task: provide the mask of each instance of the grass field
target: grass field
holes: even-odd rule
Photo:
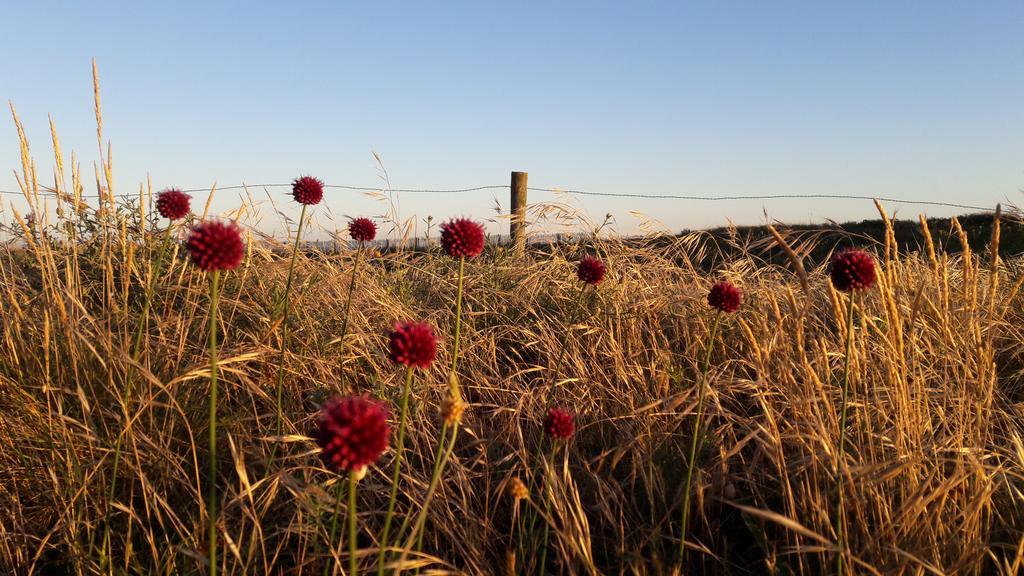
[[[317,574],[349,566],[347,534],[328,542],[335,512],[349,512],[334,490],[345,477],[324,467],[310,438],[320,403],[334,394],[366,393],[398,410],[405,372],[387,359],[388,332],[397,320],[429,321],[441,336],[435,365],[415,375],[387,572],[499,574],[597,574],[670,574],[677,569],[684,479],[705,354],[711,341],[704,434],[696,458],[684,574],[821,574],[836,570],[837,526],[845,529],[845,571],[858,574],[1017,574],[1024,568],[1024,267],[1020,261],[966,248],[953,256],[940,249],[901,254],[888,242],[862,246],[875,256],[879,283],[857,300],[849,365],[850,395],[845,458],[838,450],[848,297],[832,288],[825,265],[805,265],[802,255],[821,248],[817,239],[779,231],[790,257],[767,262],[740,242],[729,246],[702,233],[623,242],[598,231],[587,240],[520,255],[497,246],[466,262],[458,376],[467,410],[433,498],[425,502],[443,428],[439,411],[449,391],[459,262],[438,251],[364,252],[344,337],[343,318],[356,251],[297,256],[287,319],[284,304],[290,249],[250,237],[242,266],[221,276],[219,301],[218,564],[222,574]],[[22,574],[186,574],[207,572],[210,276],[191,266],[181,244],[192,218],[165,235],[167,224],[143,205],[81,200],[85,177],[58,162],[59,214],[17,220],[0,261],[0,570]],[[392,486],[394,451],[387,451],[358,484],[358,562],[361,572],[376,573],[380,535]],[[745,294],[740,311],[723,316],[714,341],[707,289],[718,279],[732,280]],[[564,407],[575,415],[576,434],[553,448],[543,438],[542,420],[548,407]],[[604,282],[583,293],[574,268],[582,255],[598,256],[609,268]],[[39,180],[23,139],[25,195],[41,207]],[[421,553],[405,542],[420,510],[426,510]],[[283,365],[283,434],[277,434],[275,386]],[[710,271],[700,266],[711,252],[725,254]],[[837,469],[843,480],[843,507],[837,510]],[[289,324],[286,354],[280,356],[283,322]],[[111,164],[105,163],[97,180],[109,184]],[[228,218],[252,217],[244,205]]]

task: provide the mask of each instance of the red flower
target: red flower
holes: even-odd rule
[[[233,222],[224,222],[216,220],[201,222],[193,228],[187,240],[186,246],[190,254],[193,264],[204,271],[230,270],[236,268],[242,261],[245,251],[245,245],[241,237],[241,229]]]
[[[372,241],[375,237],[377,229],[375,223],[371,220],[365,217],[361,217],[352,220],[349,224],[348,229],[351,237],[355,240],[362,242],[367,242]]]
[[[319,427],[313,436],[321,450],[321,458],[326,466],[335,470],[349,472],[356,471],[375,462],[388,446],[391,430],[387,422],[389,411],[382,403],[365,396],[351,396],[343,398],[334,398],[323,405],[317,421]]]
[[[876,280],[876,275],[874,261],[868,253],[860,250],[851,249],[832,254],[830,275],[833,286],[838,290],[846,292],[871,289]]]
[[[565,410],[558,408],[550,408],[544,420],[544,432],[554,439],[568,439],[574,434],[575,428],[573,416]]]
[[[430,367],[436,356],[436,337],[430,324],[424,323],[405,322],[396,324],[389,337],[389,359],[396,363],[404,364],[409,367],[415,367],[426,369]]]
[[[577,271],[577,277],[582,281],[588,284],[597,285],[603,280],[606,272],[606,268],[603,262],[596,258],[587,256],[581,259],[578,264]]]
[[[456,258],[464,257],[471,258],[478,256],[483,250],[485,241],[484,226],[465,218],[460,218],[449,221],[441,226],[441,246],[451,257]]]
[[[319,203],[323,196],[323,182],[320,180],[311,176],[303,176],[294,180],[292,186],[292,194],[296,202],[307,205],[315,205]]]
[[[721,281],[714,284],[710,290],[707,299],[709,306],[717,309],[723,312],[731,313],[737,311],[740,307],[742,299],[742,292],[735,286],[727,281]]]
[[[172,188],[163,191],[157,194],[156,205],[158,211],[161,216],[170,220],[176,220],[184,218],[189,212],[190,208],[190,201],[191,197],[178,189]]]

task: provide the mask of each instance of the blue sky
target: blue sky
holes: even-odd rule
[[[507,183],[511,169],[529,171],[531,185],[613,192],[709,195],[808,193],[862,194],[989,205],[1024,201],[1024,2],[719,2],[551,3],[132,2],[70,3],[25,0],[7,5],[0,43],[0,96],[16,104],[43,175],[51,170],[47,115],[52,113],[66,150],[77,149],[87,174],[97,156],[92,111],[90,58],[98,59],[107,136],[113,143],[117,192],[133,191],[150,175],[156,188],[281,182],[308,172],[336,184],[377,185],[381,179],[372,152],[380,153],[395,188],[445,188]],[[774,218],[793,223],[873,217],[870,201],[691,201],[587,198],[578,201],[596,220],[611,211],[623,233],[637,229],[630,210],[650,214],[672,230]],[[401,216],[493,216],[494,192],[442,196],[401,196]],[[19,160],[14,124],[8,119],[0,145],[0,189],[13,189]],[[326,201],[335,215],[380,214],[380,203],[354,192],[331,191]],[[903,216],[950,214],[943,208],[891,206]],[[237,192],[224,192],[215,203],[219,210],[238,204]],[[531,201],[551,200],[552,194],[534,193]]]

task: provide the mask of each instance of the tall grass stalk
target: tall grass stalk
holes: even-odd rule
[[[378,575],[383,575],[385,558],[389,542],[390,528],[392,522],[401,474],[401,470],[404,446],[404,440],[408,417],[408,405],[412,384],[414,367],[410,366],[406,371],[405,384],[402,395],[400,409],[399,427],[396,442],[396,450],[391,491],[380,541],[380,550],[378,554]]]
[[[339,373],[343,385],[344,381],[344,356],[351,304],[356,284],[357,275],[361,258],[364,248],[365,242],[360,240],[353,265],[345,304],[344,306],[339,348]]]
[[[718,311],[715,315],[712,328],[705,349],[705,355],[698,384],[698,393],[697,412],[693,425],[691,443],[688,455],[686,479],[684,486],[684,499],[681,516],[680,546],[678,556],[678,572],[682,574],[685,558],[685,548],[692,489],[693,473],[695,469],[707,389],[707,377],[710,366],[710,359],[720,323],[722,312]]]
[[[560,349],[559,355],[552,371],[552,379],[549,387],[553,389],[557,382],[558,374],[564,359],[569,335],[570,332],[577,321],[580,314],[583,309],[583,303],[587,288],[591,284],[583,283],[580,289],[568,323],[560,339],[559,349]],[[596,285],[594,289],[596,292]]]
[[[455,401],[461,401],[460,382],[457,373],[461,337],[462,315],[462,306],[464,290],[464,280],[465,256],[460,256],[458,273],[454,339],[451,368],[449,374],[449,394]],[[425,499],[421,515],[426,513],[430,500],[443,472],[444,467],[453,449],[459,430],[459,424],[457,420],[450,423],[446,420],[442,427],[442,431],[439,437],[431,478],[431,488],[428,492],[429,497]],[[417,553],[422,550],[422,533],[416,534],[423,526],[419,526],[414,532]],[[445,439],[450,428],[451,430],[450,444],[445,448]]]
[[[434,456],[434,465],[431,476],[431,483],[439,481],[441,469],[441,462],[442,458],[446,452],[447,445],[445,440],[448,436],[449,431],[453,428],[446,422],[442,425],[442,429]],[[421,553],[423,545],[424,533],[421,529],[417,538],[415,550]],[[402,533],[407,528],[407,524],[403,522]],[[452,437],[457,436],[457,426]],[[420,573],[418,567],[416,573]]]
[[[835,480],[837,497],[836,508],[835,529],[837,536],[836,574],[842,576],[844,568],[845,542],[844,501],[843,486],[844,473],[843,466],[845,457],[847,416],[850,378],[850,362],[854,333],[853,329],[855,302],[855,292],[851,292],[849,300],[846,326],[845,351],[842,388],[841,411],[839,426],[839,447],[837,455]]]
[[[452,454],[459,430],[458,426],[449,427],[451,434],[447,441],[442,437],[439,442],[444,444],[444,450],[435,467],[421,508],[412,527],[412,531],[404,546],[400,561],[404,561],[407,556],[409,550],[414,548],[420,540],[420,535],[425,523],[430,504],[440,483],[441,474]],[[403,526],[403,533],[409,516]]]
[[[290,294],[300,243],[302,229],[306,218],[307,204],[303,203],[294,243],[283,297],[282,330],[280,345],[276,389],[276,435],[281,436],[283,432],[283,388],[285,359],[289,334],[290,308]],[[273,461],[274,450],[269,460]]]
[[[166,255],[167,247],[170,243],[175,222],[171,221],[162,236],[161,246],[148,278],[145,298],[141,318],[137,326],[130,353],[132,361],[126,369],[125,383],[121,400],[125,413],[125,426],[119,433],[115,444],[113,466],[112,473],[106,507],[104,527],[104,541],[103,545],[108,558],[113,554],[109,548],[110,544],[110,519],[109,515],[111,504],[114,500],[124,439],[128,429],[128,423],[130,419],[128,412],[128,404],[131,400],[133,388],[134,362],[137,362],[141,351],[141,344],[142,336],[147,326],[156,283],[161,273],[163,261]]]
[[[131,358],[137,361],[141,352],[142,335],[147,327],[157,281],[161,274],[168,247],[171,243],[173,230],[175,226],[173,221],[168,224],[162,237],[160,248],[147,284],[146,294],[141,319],[137,327],[132,346]],[[130,392],[132,384],[131,376],[133,366],[130,365],[127,372],[126,389]]]

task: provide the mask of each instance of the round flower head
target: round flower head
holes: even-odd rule
[[[389,337],[389,359],[396,363],[404,364],[409,367],[415,367],[426,369],[430,367],[436,356],[436,337],[431,326],[426,323],[405,322],[396,324]]]
[[[876,275],[874,261],[868,253],[860,250],[851,249],[833,254],[831,261],[831,268],[830,275],[832,284],[836,289],[844,292],[866,290],[870,289],[876,281]]]
[[[731,313],[737,311],[740,307],[742,299],[742,292],[735,286],[727,281],[721,281],[714,284],[710,290],[707,299],[708,305],[723,312]]]
[[[170,220],[176,220],[184,218],[189,212],[190,208],[190,201],[191,197],[178,189],[171,188],[163,191],[157,194],[156,205],[158,211],[161,216]]]
[[[334,398],[323,405],[317,421],[318,428],[313,436],[321,449],[321,458],[326,466],[337,471],[356,472],[375,462],[388,446],[391,430],[387,422],[389,411],[383,404],[365,396],[352,396],[343,398]]]
[[[323,182],[316,178],[311,176],[303,176],[294,180],[292,184],[292,194],[296,202],[307,205],[314,205],[319,203],[323,196]]]
[[[454,258],[466,257],[471,258],[478,256],[483,250],[485,241],[484,226],[465,218],[460,218],[449,221],[441,226],[441,243],[442,247],[448,255]]]
[[[186,246],[189,252],[193,264],[203,271],[211,271],[230,270],[236,268],[242,261],[245,251],[245,246],[241,236],[241,231],[235,223],[212,220],[199,223],[192,230],[187,240]]]
[[[575,428],[573,417],[568,411],[558,408],[550,408],[544,420],[544,430],[547,435],[554,439],[568,439],[573,435]]]
[[[371,220],[364,217],[360,217],[350,221],[348,229],[352,239],[362,242],[367,242],[372,241],[375,237],[377,229],[375,223]]]
[[[606,268],[603,262],[599,259],[587,256],[581,259],[578,264],[577,271],[577,276],[579,280],[588,284],[597,285],[603,280],[606,272]]]

